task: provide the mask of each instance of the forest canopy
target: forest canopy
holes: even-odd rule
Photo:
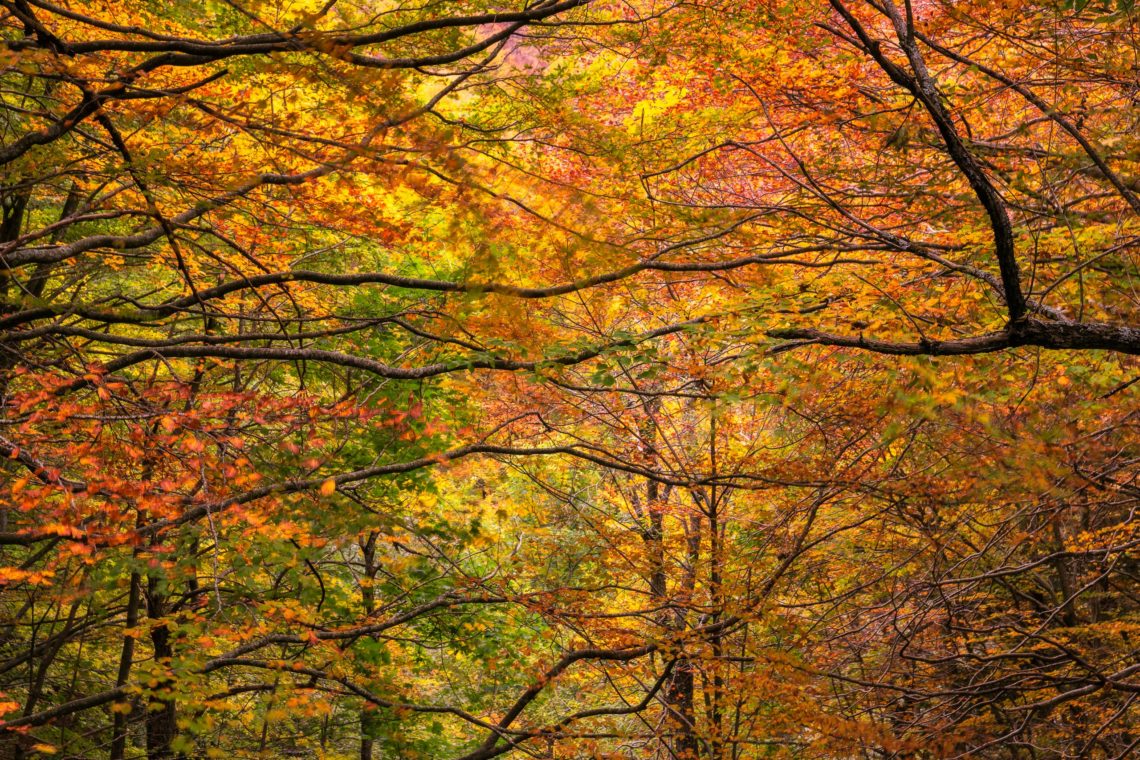
[[[1125,758],[1140,751],[1140,10],[1129,0],[447,0],[0,0],[0,758],[180,758],[749,760],[753,758]]]

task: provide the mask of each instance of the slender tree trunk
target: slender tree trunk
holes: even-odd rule
[[[171,697],[163,696],[162,692],[172,686],[171,680],[166,678],[161,680],[156,689],[157,693],[150,697],[146,717],[146,743],[148,760],[163,760],[174,757],[173,743],[177,733],[176,701]],[[149,618],[159,622],[151,629],[151,639],[155,661],[159,667],[169,666],[174,654],[169,628],[162,619],[166,613],[166,596],[158,592],[156,579],[152,578],[148,581],[147,605]]]
[[[707,516],[709,520],[709,578],[712,607],[711,623],[715,625],[720,619],[724,604],[722,581],[722,528],[719,508],[723,493],[712,484],[707,491]],[[723,754],[721,701],[724,688],[723,677],[720,670],[723,659],[723,644],[721,632],[715,629],[710,638],[712,657],[712,692],[710,696],[710,709],[711,735],[709,753],[711,760],[721,760]],[[717,430],[716,403],[714,398],[710,411],[710,434],[709,447],[711,476],[717,476]]]
[[[0,188],[0,243],[8,243],[18,238],[22,226],[24,214],[29,198],[28,190],[13,192]],[[13,351],[5,350],[5,343],[0,340],[0,402],[7,396],[8,372],[15,364],[17,354]],[[6,268],[0,268],[0,300],[7,301],[12,273]],[[11,737],[12,747],[10,757],[14,760],[22,760],[25,756],[22,744],[25,740],[21,737]],[[0,507],[0,531],[8,531],[9,508],[6,504]]]
[[[112,739],[109,760],[124,760],[127,735],[128,716],[126,712],[116,711],[113,720]],[[126,627],[131,630],[137,625],[140,600],[140,590],[141,580],[138,572],[131,573],[126,620]],[[116,683],[116,687],[123,687],[127,682],[133,662],[134,635],[124,635]]]
[[[30,190],[24,189],[13,192],[5,189],[0,189],[0,243],[8,243],[18,239],[22,228],[26,208],[30,198]],[[7,396],[8,371],[15,365],[18,355],[14,350],[5,350],[5,343],[0,340],[0,400]],[[12,281],[12,273],[5,264],[0,269],[0,301],[8,302]],[[0,518],[4,524],[2,529],[7,530],[7,507],[5,507]],[[0,309],[0,314],[10,307],[3,305]]]
[[[693,708],[694,678],[692,663],[682,655],[676,658],[671,677],[663,690],[662,696],[674,737],[667,744],[671,758],[692,760],[698,757],[698,744],[694,728],[694,712]],[[663,607],[669,603],[664,545],[664,521],[661,506],[662,497],[659,483],[648,479],[645,490],[648,525],[641,534],[649,556],[650,571],[649,576],[650,596],[654,607]],[[659,399],[651,397],[644,402],[643,407],[646,416],[641,429],[642,445],[648,468],[652,470],[658,461],[657,442],[658,433],[656,416],[660,405]],[[685,610],[675,607],[671,610],[663,609],[657,619],[664,628],[681,631],[685,625]]]
[[[364,581],[361,585],[361,596],[363,609],[366,615],[371,615],[375,607],[375,592],[373,586],[378,569],[375,558],[377,534],[373,531],[361,545],[364,565]],[[363,708],[360,715],[361,738],[360,747],[360,760],[373,760],[374,739],[368,735],[367,718]]]

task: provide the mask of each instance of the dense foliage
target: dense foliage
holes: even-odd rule
[[[1140,749],[1140,15],[1127,0],[758,0],[700,3],[665,0],[459,0],[421,4],[397,0],[0,0],[0,753],[9,758],[673,758],[1124,758]]]

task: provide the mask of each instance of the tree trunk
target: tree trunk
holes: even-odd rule
[[[375,606],[375,592],[373,586],[378,569],[376,562],[376,532],[372,532],[361,545],[364,567],[364,577],[361,586],[361,594],[362,606],[367,617],[373,613]],[[374,739],[368,735],[368,721],[363,708],[360,715],[361,740],[360,747],[360,760],[373,760]]]
[[[148,703],[146,717],[146,743],[148,760],[163,760],[174,757],[173,742],[177,735],[176,702],[172,697],[163,696],[163,692],[170,689],[173,684],[169,677],[162,677]],[[166,597],[158,592],[156,579],[151,578],[148,582],[147,605],[149,618],[160,622],[151,630],[151,638],[156,666],[168,667],[174,654],[170,630],[162,619],[166,612]]]
[[[694,728],[694,680],[692,663],[683,655],[678,652],[671,676],[663,691],[662,698],[669,717],[673,737],[669,744],[669,756],[678,760],[695,760],[698,756],[698,743]],[[646,509],[648,525],[641,534],[649,556],[649,575],[650,597],[654,607],[664,607],[669,603],[664,545],[664,524],[659,483],[651,479],[646,482]],[[642,447],[648,469],[652,469],[659,458],[656,446],[658,433],[656,417],[660,403],[659,399],[650,397],[643,405],[646,416],[641,428]],[[674,606],[673,610],[663,609],[658,615],[658,621],[664,628],[680,632],[686,625],[684,610]]]
[[[109,760],[124,760],[127,735],[128,712],[116,711],[113,720],[112,740]],[[133,663],[134,641],[133,635],[124,635],[116,684],[119,688],[125,686]],[[133,629],[137,624],[140,596],[140,574],[135,572],[131,574],[126,621],[126,629]]]

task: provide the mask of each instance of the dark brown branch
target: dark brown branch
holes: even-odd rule
[[[1019,346],[1033,346],[1054,350],[1105,350],[1140,356],[1140,329],[1103,323],[1050,322],[1029,318],[1021,322],[1013,323],[1005,330],[972,337],[942,341],[938,340],[923,340],[915,342],[890,341],[853,335],[831,333],[811,328],[797,328],[769,330],[767,336],[793,342],[775,346],[768,351],[774,353],[814,344],[862,349],[880,354],[945,356],[989,353]]]

